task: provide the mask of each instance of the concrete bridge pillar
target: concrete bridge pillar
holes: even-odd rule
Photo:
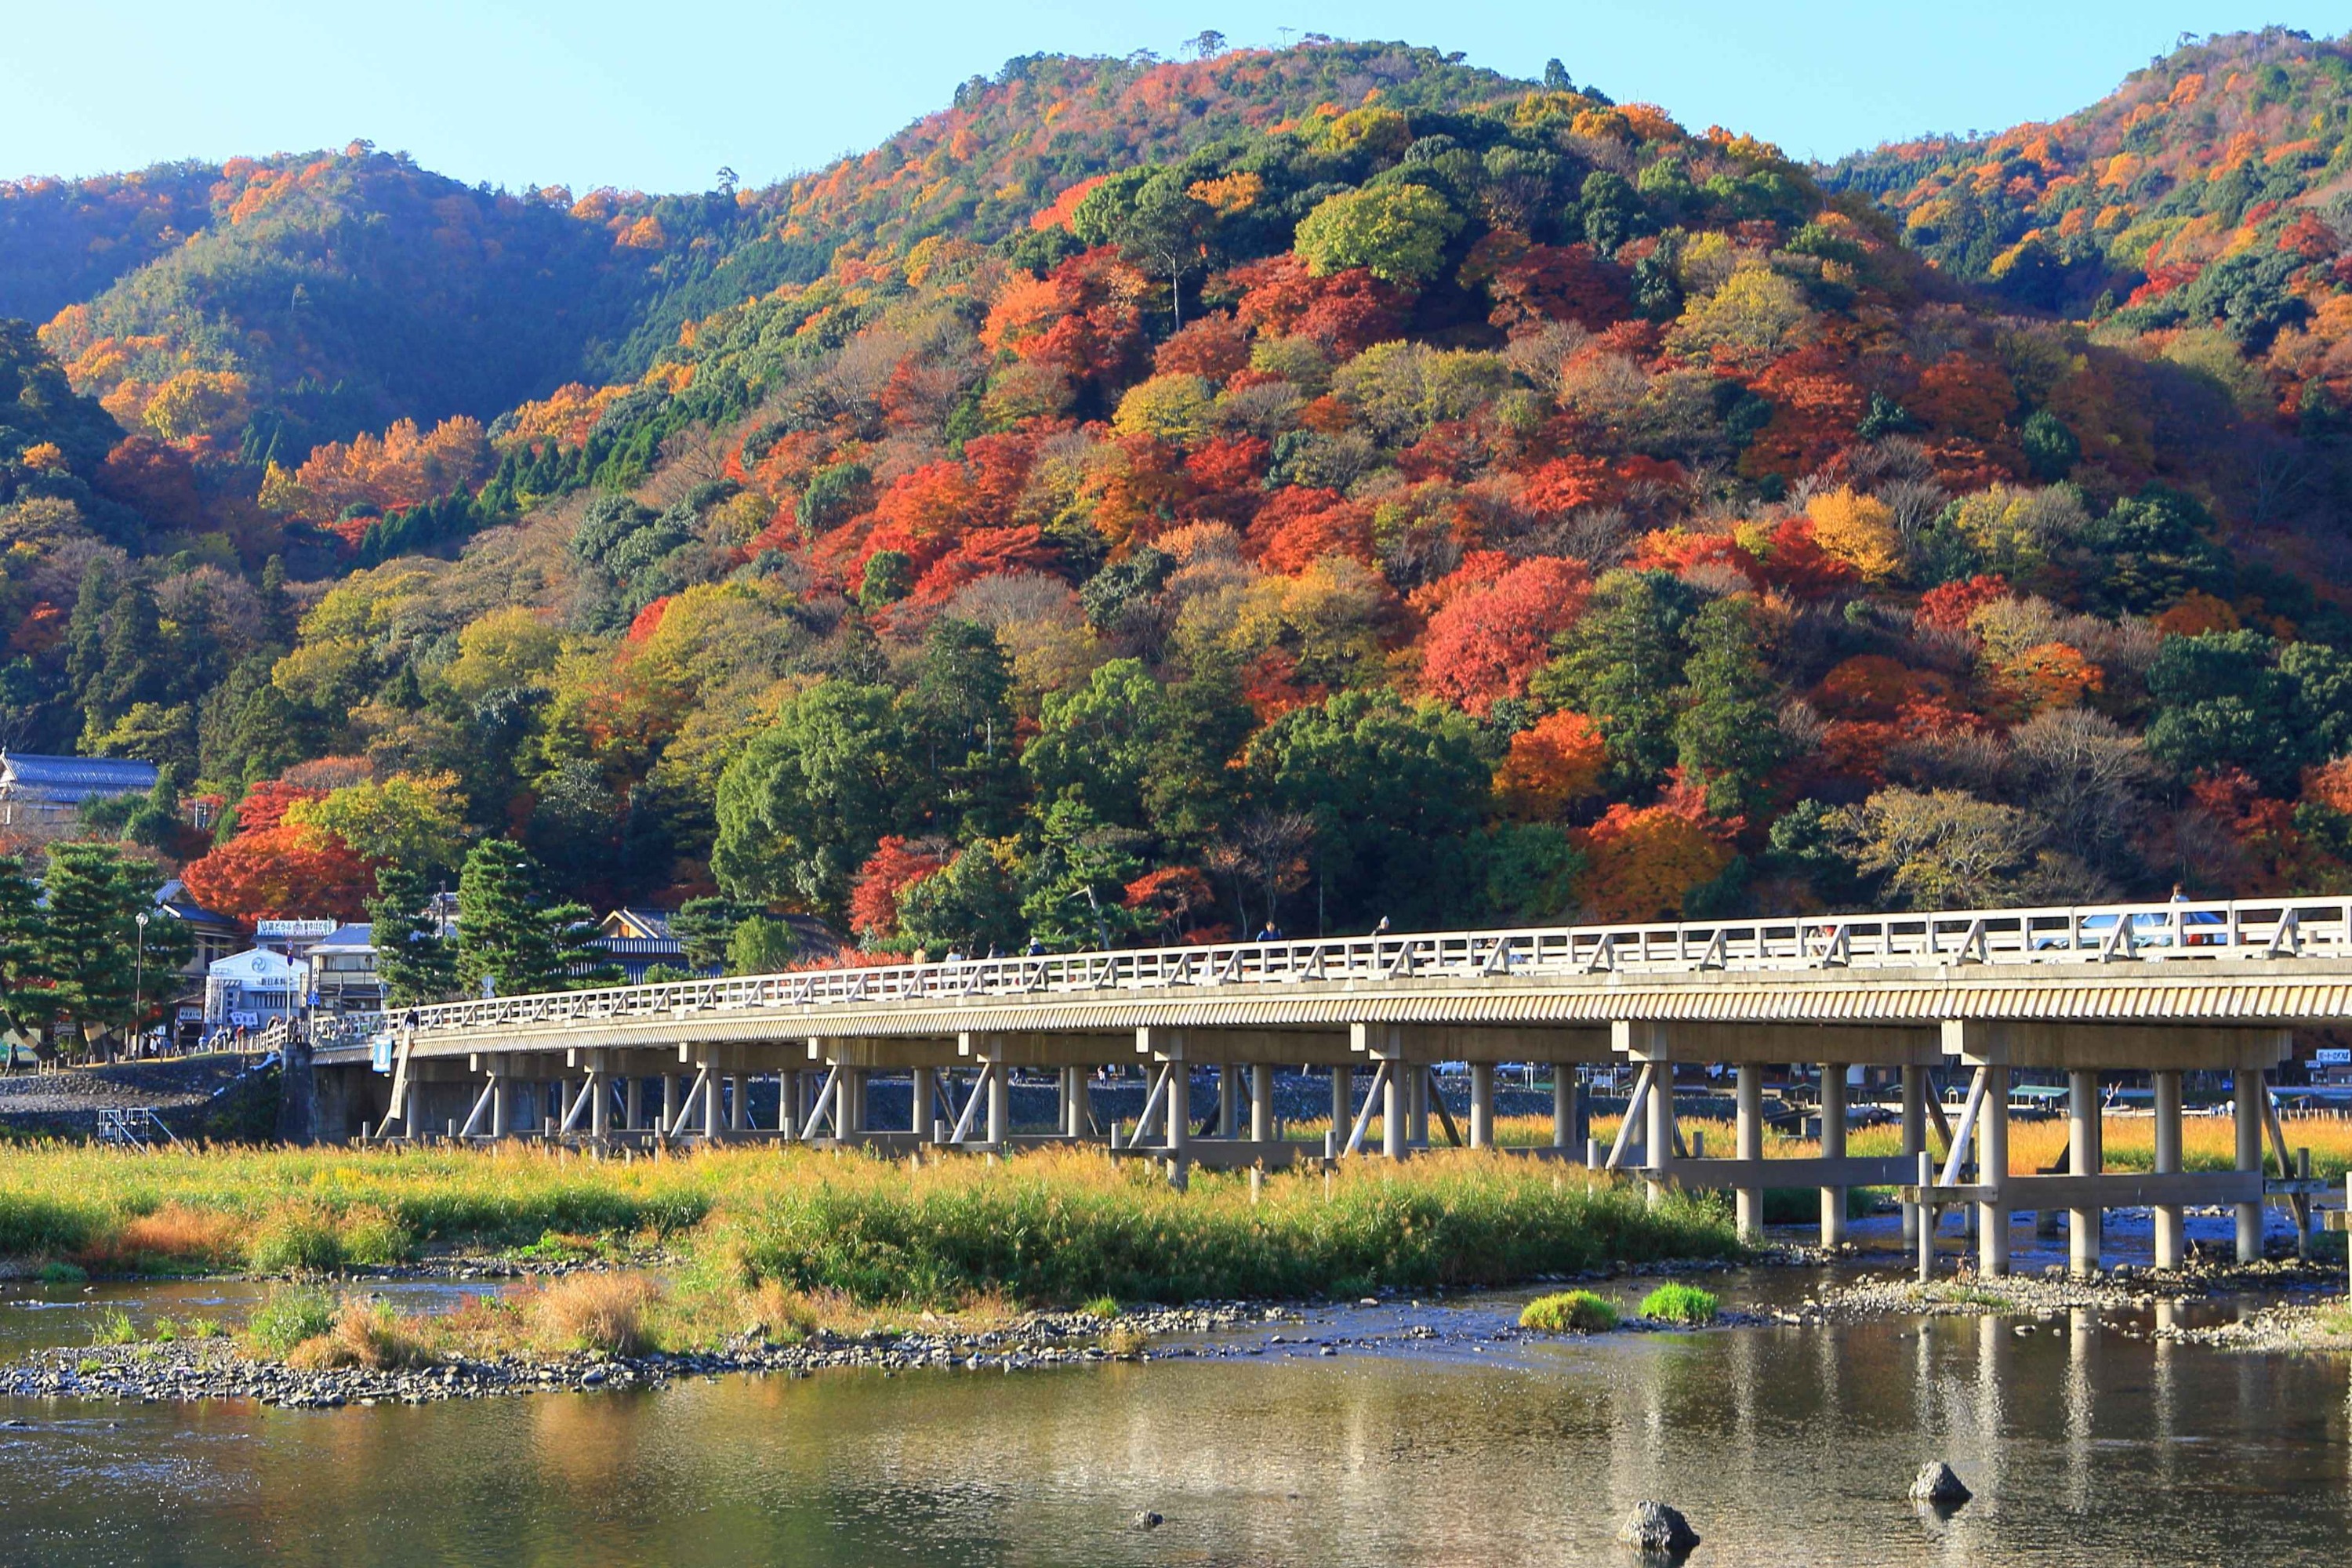
[[[1927,1069],[1914,1065],[1901,1068],[1901,1152],[1907,1162],[1916,1162],[1916,1155],[1926,1149],[1926,1110]],[[1902,1240],[1906,1256],[1916,1250],[1921,1221],[1920,1205],[1906,1203],[1902,1205]]]
[[[665,1073],[660,1078],[661,1125],[666,1134],[676,1127],[679,1111],[678,1100],[678,1075]]]
[[[1403,1160],[1407,1153],[1410,1090],[1404,1081],[1410,1069],[1400,1060],[1391,1062],[1383,1085],[1382,1115],[1383,1155],[1392,1160]]]
[[[705,1067],[703,1103],[703,1135],[707,1142],[715,1143],[719,1141],[724,1125],[723,1078],[716,1069],[715,1063]]]
[[[1250,1116],[1249,1137],[1254,1142],[1264,1145],[1274,1138],[1273,1096],[1274,1072],[1272,1065],[1261,1062],[1252,1065],[1250,1070]]]
[[[1468,1144],[1475,1149],[1490,1149],[1494,1143],[1494,1063],[1475,1061],[1471,1066],[1471,1093],[1469,1113]]]
[[[2263,1098],[2266,1092],[2262,1071],[2239,1069],[2234,1074],[2235,1166],[2239,1172],[2259,1173],[2263,1167]],[[2236,1205],[2236,1258],[2242,1265],[2261,1260],[2263,1221],[2263,1204],[2258,1202]]]
[[[1240,1069],[1234,1062],[1226,1061],[1218,1067],[1219,1101],[1218,1137],[1224,1140],[1234,1140],[1240,1137],[1241,1100],[1239,1075]]]
[[[2182,1073],[2176,1068],[2153,1072],[2155,1147],[2153,1170],[2158,1174],[2179,1173],[2182,1168]],[[2183,1208],[2179,1205],[2158,1205],[2154,1211],[2155,1267],[2162,1270],[2178,1270],[2184,1261],[2185,1236]]]
[[[641,1076],[632,1075],[625,1079],[623,1126],[626,1131],[638,1131],[644,1127],[644,1081]]]
[[[2069,1071],[2069,1174],[2087,1177],[2102,1173],[2104,1164],[2103,1130],[2097,1073],[2094,1070],[2074,1069]],[[2069,1210],[2069,1268],[2078,1278],[2095,1273],[2101,1263],[2105,1209],[2095,1204]]]
[[[799,1109],[801,1072],[788,1068],[778,1075],[779,1097],[776,1128],[782,1141],[790,1142],[799,1136],[801,1126]]]
[[[582,1090],[589,1097],[589,1132],[593,1138],[602,1142],[610,1132],[610,1108],[609,1079],[604,1069],[604,1060],[601,1052],[592,1056]]]
[[[1187,1186],[1191,1111],[1190,1094],[1191,1063],[1180,1054],[1168,1064],[1166,1127],[1168,1156],[1168,1175],[1171,1184],[1181,1189]]]
[[[1353,1074],[1351,1065],[1340,1064],[1331,1068],[1331,1118],[1333,1131],[1333,1146],[1335,1150],[1344,1146],[1349,1134],[1355,1113],[1353,1099]]]
[[[1847,1091],[1847,1066],[1830,1062],[1822,1066],[1822,1155],[1826,1159],[1843,1159],[1846,1153]],[[1841,1185],[1825,1185],[1820,1190],[1821,1243],[1826,1248],[1843,1247],[1846,1237],[1846,1188]]]
[[[1989,1278],[2008,1274],[2010,1214],[2005,1198],[1999,1194],[2007,1180],[2010,1067],[1997,1062],[1985,1068],[1986,1089],[1977,1129],[1978,1182],[1995,1188],[1995,1201],[1977,1205],[1980,1272]]]
[[[1401,1062],[1395,1071],[1404,1071],[1408,1091],[1408,1142],[1412,1148],[1429,1147],[1431,1070],[1425,1064],[1414,1063],[1408,1068]]]
[[[1668,1191],[1675,1140],[1675,1064],[1669,1059],[1656,1062],[1653,1090],[1648,1098],[1648,1161],[1647,1202],[1654,1207],[1663,1204]]]
[[[987,1141],[992,1146],[1001,1147],[1010,1132],[1010,1068],[1002,1059],[989,1063],[986,1077],[988,1096],[986,1104]]]
[[[499,1069],[491,1074],[491,1097],[489,1131],[492,1138],[503,1138],[509,1133],[509,1074]]]
[[[743,1090],[745,1080],[741,1076],[730,1074],[725,1080],[727,1101],[726,1127],[729,1131],[741,1131],[746,1124]]]
[[[1759,1064],[1741,1064],[1737,1068],[1736,1089],[1735,1157],[1745,1162],[1763,1159],[1763,1131],[1761,1101],[1762,1068]],[[1736,1194],[1736,1214],[1738,1235],[1743,1243],[1759,1243],[1763,1235],[1763,1190],[1760,1186],[1738,1188]]]

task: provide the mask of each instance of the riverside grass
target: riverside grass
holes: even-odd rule
[[[1088,1301],[1300,1297],[1374,1289],[1492,1285],[1625,1262],[1732,1255],[1738,1248],[1720,1202],[1676,1195],[1654,1210],[1632,1184],[1489,1154],[1436,1152],[1398,1167],[1368,1161],[1332,1174],[1276,1173],[1254,1203],[1245,1174],[1194,1173],[1190,1192],[1175,1193],[1149,1167],[1084,1150],[1041,1150],[996,1164],[953,1159],[915,1168],[863,1155],[798,1150],[721,1150],[667,1159],[600,1163],[528,1145],[490,1151],[200,1150],[135,1152],[47,1143],[11,1152],[0,1202],[0,1258],[28,1263],[62,1259],[118,1273],[320,1270],[433,1248],[520,1248],[551,1235],[625,1237],[640,1252],[663,1254],[685,1297],[716,1299],[772,1288],[850,1305],[959,1310],[986,1301],[1055,1307]]]

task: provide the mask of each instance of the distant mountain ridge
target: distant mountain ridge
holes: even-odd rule
[[[692,321],[777,287],[821,278],[838,247],[908,243],[937,233],[996,242],[1064,187],[1126,163],[1166,157],[1331,103],[1475,106],[1527,86],[1426,48],[1337,42],[1283,53],[1244,50],[1189,63],[1036,55],[1014,60],[872,151],[767,188],[663,195],[551,188],[516,193],[466,185],[361,142],[337,152],[162,164],[132,174],[0,184],[0,314],[34,321],[79,390],[100,395],[133,429],[173,377],[194,374],[157,434],[206,441],[211,454],[298,462],[312,445],[390,423],[467,415],[482,420],[569,381],[633,378]]]

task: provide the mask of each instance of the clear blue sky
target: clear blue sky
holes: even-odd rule
[[[724,164],[760,183],[867,147],[948,99],[958,82],[1025,52],[1177,54],[1184,38],[1215,27],[1237,46],[1275,44],[1278,26],[1434,46],[1512,75],[1537,75],[1549,56],[1618,98],[1655,101],[1695,128],[1714,122],[1767,136],[1798,156],[1831,156],[1892,138],[2053,117],[2093,100],[2187,30],[2215,33],[2280,22],[2324,36],[2345,24],[2341,9],[2304,0],[1969,0],[1958,5],[1906,5],[1884,0],[1652,0],[1602,5],[1567,0],[1360,0],[1089,4],[888,3],[761,4],[756,0],[413,0],[392,5],[287,0],[50,0],[15,7],[0,53],[0,177],[113,171],[173,158],[305,150],[364,138],[467,181],[700,190]]]

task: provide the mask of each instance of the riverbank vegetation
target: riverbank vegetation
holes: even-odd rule
[[[314,1273],[399,1264],[453,1251],[635,1260],[659,1275],[673,1310],[792,1319],[851,1308],[953,1310],[994,1300],[1015,1309],[1094,1302],[1349,1294],[1386,1287],[1481,1286],[1667,1258],[1730,1256],[1737,1248],[1719,1203],[1681,1195],[1652,1209],[1631,1184],[1495,1156],[1439,1152],[1399,1167],[1366,1162],[1331,1173],[1273,1173],[1255,1196],[1244,1175],[1194,1172],[1189,1192],[1174,1192],[1151,1168],[1083,1151],[1040,1151],[997,1164],[958,1159],[920,1166],[812,1151],[731,1150],[660,1160],[603,1162],[520,1146],[502,1151],[178,1151],[140,1155],[48,1143],[12,1154],[12,1184],[0,1196],[0,1256],[32,1269],[48,1262],[110,1275],[213,1271]]]

